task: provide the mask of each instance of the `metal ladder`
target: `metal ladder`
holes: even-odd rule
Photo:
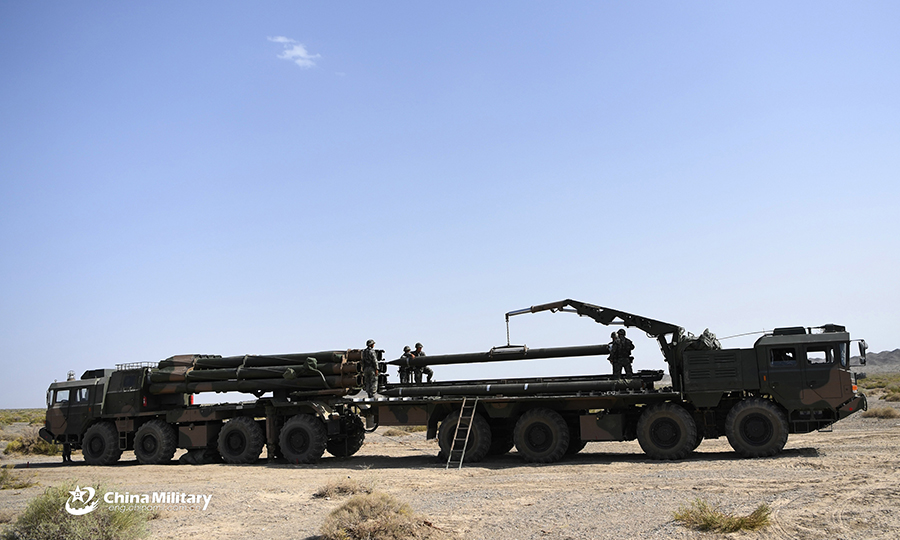
[[[473,421],[478,400],[478,398],[471,399],[464,397],[455,434],[448,457],[447,463],[445,468],[448,469],[453,465],[457,465],[458,470],[462,468],[470,431]]]

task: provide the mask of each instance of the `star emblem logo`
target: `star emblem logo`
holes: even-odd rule
[[[100,499],[92,501],[96,492],[94,488],[89,486],[83,489],[77,486],[75,490],[69,492],[71,496],[65,503],[65,508],[67,512],[73,515],[84,515],[96,509],[99,504]],[[76,501],[80,502],[82,507],[78,508],[73,507],[72,503]]]
[[[76,486],[76,490],[68,492],[72,495],[71,502],[78,501],[84,503],[84,495],[89,492],[86,490],[81,490],[79,486]]]

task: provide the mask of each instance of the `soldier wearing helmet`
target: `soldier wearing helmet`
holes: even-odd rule
[[[413,357],[411,349],[408,345],[404,347],[402,357],[401,355],[401,360],[405,361],[405,365],[400,363],[399,368],[400,384],[407,384],[411,382],[412,370],[414,369],[409,366],[409,362]]]
[[[618,355],[619,344],[618,335],[614,330],[610,335],[611,341],[608,346],[609,350],[609,354],[608,359],[612,367],[614,374],[615,372],[615,366],[617,361]]]
[[[374,397],[377,389],[378,371],[378,357],[377,353],[374,349],[375,341],[369,338],[366,343],[366,348],[362,352],[361,366],[363,370],[363,381],[364,389],[370,399]]]
[[[632,363],[633,359],[631,352],[634,348],[633,342],[627,338],[625,329],[619,329],[616,338],[616,349],[615,360],[613,363],[613,373],[617,378],[621,376],[621,372],[624,367],[625,377],[633,377]]]
[[[418,366],[413,369],[414,382],[421,385],[423,374],[426,375],[428,384],[432,382],[434,372],[429,366]],[[422,343],[418,342],[415,345],[415,351],[411,354],[415,357],[422,357],[426,356],[424,352]]]

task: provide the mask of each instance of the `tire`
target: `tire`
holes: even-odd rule
[[[570,430],[563,417],[553,410],[542,408],[537,408],[528,411],[521,416],[517,422],[514,431],[514,438],[516,449],[528,462],[543,463],[549,463],[559,461],[567,452],[570,440]]]
[[[759,398],[750,398],[736,404],[729,412],[726,419],[726,436],[730,444],[735,451],[744,457],[764,457],[776,455],[782,451],[788,438],[788,422],[787,417],[783,410],[770,401]]]
[[[144,424],[137,430],[134,442],[134,452],[139,464],[159,464],[168,463],[173,459],[177,443],[177,434],[174,428],[161,419],[154,419]]]
[[[90,426],[86,431],[82,443],[82,450],[85,462],[91,465],[110,465],[118,461],[122,452],[119,447],[119,443],[118,432],[113,424],[108,422],[102,422]]]
[[[326,446],[327,451],[334,456],[339,457],[348,457],[353,455],[363,446],[365,439],[365,432],[364,425],[361,418],[354,414],[347,417],[342,421],[344,429],[346,430],[345,434],[328,439]]]
[[[671,403],[663,403],[648,407],[640,416],[637,427],[637,438],[641,447],[647,455],[653,459],[666,460],[674,460],[686,458],[693,450],[698,438],[696,423],[691,415],[682,406]]]
[[[256,462],[260,455],[265,437],[262,429],[252,417],[235,417],[225,423],[218,435],[217,448],[224,461],[231,464],[243,464]]]
[[[299,414],[290,418],[282,427],[279,437],[279,446],[282,456],[289,462],[294,464],[313,463],[321,458],[326,448],[328,439],[326,428],[320,420],[311,414]]]
[[[489,424],[482,415],[476,413],[473,418],[463,462],[478,462],[488,455],[492,446],[492,436]],[[459,421],[459,411],[454,411],[443,420],[438,431],[438,440],[440,448],[439,458],[444,461],[448,460]]]

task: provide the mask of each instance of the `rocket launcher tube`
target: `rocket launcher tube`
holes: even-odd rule
[[[154,383],[149,385],[149,392],[156,395],[164,394],[215,392],[222,392],[235,391],[252,393],[279,390],[305,390],[351,388],[357,388],[361,386],[360,376],[346,375],[333,375],[324,377],[305,377],[293,379],[265,379],[243,380],[209,381],[170,383]]]
[[[502,361],[526,360],[588,356],[600,356],[609,354],[609,346],[605,344],[597,345],[539,349],[528,349],[524,347],[499,347],[487,352],[415,357],[407,359],[402,358],[388,362],[388,364],[406,367],[413,367],[458,364],[480,363]]]

